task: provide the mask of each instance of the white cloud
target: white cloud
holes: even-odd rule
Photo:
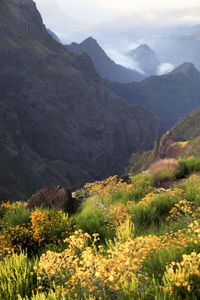
[[[174,69],[174,66],[172,64],[168,63],[161,63],[158,68],[157,75],[161,75],[166,74],[170,72]]]
[[[143,74],[144,74],[143,70],[140,69],[137,62],[132,59],[125,54],[113,49],[109,49],[105,48],[105,51],[108,56],[116,63],[121,65],[127,68],[135,70]]]

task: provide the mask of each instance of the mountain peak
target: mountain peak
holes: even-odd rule
[[[155,54],[153,50],[146,44],[142,44],[135,49],[130,51],[129,54],[130,55],[154,55],[155,57]]]
[[[82,42],[81,44],[85,43],[84,44],[88,43],[92,44],[90,43],[97,44],[97,40],[92,37],[89,37],[87,38],[83,41]]]
[[[153,52],[151,48],[146,44],[142,44],[135,49],[135,50],[137,49],[140,50],[150,51]]]
[[[140,46],[133,50],[128,53],[128,54],[134,61],[138,63],[140,68],[143,70],[146,75],[151,75],[156,74],[157,70],[158,67],[160,63],[155,54],[153,50],[146,44],[141,44]]]
[[[122,82],[126,83],[129,82],[142,80],[144,78],[143,75],[136,71],[131,69],[128,69],[122,66],[115,63],[106,53],[101,47],[98,43],[97,40],[92,37],[89,37],[83,41],[79,44],[75,43],[69,44],[71,45],[66,45],[66,47],[69,51],[81,55],[79,54],[87,53],[87,54],[91,59],[96,69],[101,76],[112,81]]]
[[[184,63],[180,65],[171,72],[174,73],[180,73],[187,74],[196,72],[200,73],[199,72],[196,68],[194,64],[190,62],[184,62]]]

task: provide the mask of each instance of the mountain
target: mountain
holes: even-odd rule
[[[132,60],[137,62],[140,69],[148,76],[157,74],[158,68],[158,67],[160,64],[160,63],[153,50],[146,44],[143,44],[141,45],[135,49],[129,52],[128,53]]]
[[[140,149],[147,149],[151,147],[154,139],[163,132],[163,128],[159,121],[148,110],[138,106],[129,105],[110,91],[107,87],[104,80],[98,75],[90,59],[86,54],[76,55],[69,53],[63,45],[55,41],[48,33],[36,8],[35,3],[31,0],[0,0],[0,7],[0,146],[0,201],[8,200],[25,199],[38,189],[44,186],[62,185],[74,189],[88,181],[103,178],[112,174],[121,173],[128,160],[131,153]]]
[[[200,73],[192,63],[184,63],[168,74],[160,76],[152,76],[138,83],[118,84],[120,83],[109,83],[109,85],[117,95],[127,100],[128,103],[135,104],[140,104],[145,106],[158,116],[167,128],[173,127],[179,120],[179,118],[183,117],[194,109],[200,106]]]
[[[60,39],[58,37],[54,32],[49,29],[47,29],[48,32],[56,41],[61,43]]]
[[[175,126],[172,130],[173,135],[177,137],[181,138],[185,140],[189,140],[194,139],[200,136],[200,108],[197,108],[197,109],[193,111],[186,116],[181,119]]]
[[[104,46],[105,44],[107,48],[114,49],[122,53],[127,52],[131,49],[133,44],[137,46],[141,44],[141,41],[146,44],[156,52],[156,55],[159,60],[164,63],[169,63],[176,67],[184,62],[192,62],[196,68],[200,69],[200,25],[190,25],[191,22],[183,21],[182,25],[167,21],[167,25],[163,22],[166,16],[162,16],[161,12],[151,19],[155,21],[157,17],[161,20],[156,21],[156,26],[147,21],[146,16],[142,14],[116,20],[109,23],[102,24],[90,30],[90,34],[95,35],[96,39]],[[194,8],[190,15],[190,10],[187,6],[184,13],[184,19],[188,14],[188,21],[190,16],[195,14],[199,17],[199,8]],[[174,16],[177,16],[178,10]]]
[[[79,54],[87,53],[92,60],[93,63],[96,69],[102,77],[108,79],[112,81],[127,83],[127,82],[136,81],[142,80],[144,77],[142,74],[134,70],[130,69],[128,69],[116,63],[108,57],[104,50],[100,47],[96,40],[91,37],[89,37],[81,43],[80,44],[74,43],[70,45],[66,45],[66,48],[71,52]]]

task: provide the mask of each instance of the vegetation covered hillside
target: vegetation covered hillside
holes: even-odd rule
[[[135,174],[142,170],[146,170],[153,163],[160,159],[169,158],[177,158],[182,156],[193,157],[199,157],[200,151],[200,109],[198,108],[193,111],[184,117],[180,119],[178,123],[173,127],[171,131],[166,132],[161,138],[155,140],[154,144],[154,148],[150,151],[138,152],[132,154],[129,165],[124,172],[127,173]]]
[[[194,175],[191,168],[187,174],[188,178],[175,186],[167,189],[155,187],[155,173],[142,173],[132,177],[127,184],[116,176],[111,177],[106,180],[87,184],[83,189],[76,192],[76,197],[84,195],[85,200],[75,215],[69,217],[60,211],[41,208],[27,210],[21,202],[2,204],[0,210],[0,251],[1,256],[0,267],[0,299],[36,300],[49,299],[146,299],[199,299],[200,295],[200,189],[200,159]],[[179,175],[182,167],[181,163],[176,163]],[[185,158],[185,165],[191,166],[191,161]]]
[[[62,185],[72,189],[82,185],[87,181],[103,178],[112,174],[119,174],[126,165],[132,152],[152,147],[153,140],[162,133],[163,128],[159,121],[148,111],[138,106],[130,106],[111,92],[96,71],[89,57],[85,55],[76,56],[68,52],[66,48],[52,38],[48,33],[36,8],[35,3],[31,0],[0,0],[0,7],[0,201],[26,199],[34,192],[44,186],[53,186]]]
[[[180,137],[185,140],[189,140],[194,139],[200,136],[200,108],[197,108],[197,109],[193,111],[189,114],[181,119],[178,123],[173,129],[172,132],[176,137]]]

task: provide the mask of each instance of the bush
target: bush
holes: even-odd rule
[[[153,177],[156,183],[161,182],[169,180],[173,180],[176,176],[177,173],[179,169],[179,165],[177,161],[174,159],[164,159],[160,160],[151,165],[148,171]]]
[[[22,298],[26,296],[30,297],[37,286],[37,276],[34,272],[34,266],[35,262],[33,260],[29,260],[25,254],[21,253],[22,254],[12,254],[12,257],[7,257],[4,261],[0,262],[0,299],[9,300],[13,300],[17,299],[17,295],[21,295]]]
[[[13,227],[24,224],[27,225],[30,221],[31,210],[25,207],[23,203],[19,203],[21,204],[14,210],[9,210],[5,213],[4,218],[6,219],[9,226],[13,226]]]
[[[23,250],[27,251],[28,255],[38,254],[42,249],[50,245],[57,244],[65,239],[71,233],[72,227],[71,222],[68,217],[64,212],[53,209],[39,209],[31,211],[26,209],[24,206],[19,203],[16,205],[4,204],[3,207],[7,210],[1,222],[0,240],[1,244],[2,252],[6,252],[12,250],[19,252]]]
[[[179,166],[179,171],[177,175],[177,178],[182,178],[188,176],[193,173],[195,172],[199,172],[200,170],[200,159],[199,157],[195,157],[191,156],[192,157],[183,157],[178,160]]]
[[[94,197],[89,199],[84,203],[83,203],[80,209],[74,217],[74,220],[76,224],[81,229],[85,232],[89,233],[91,235],[94,233],[98,233],[102,241],[105,241],[105,239],[111,238],[114,236],[114,232],[108,225],[109,217],[105,214],[104,210],[104,206],[99,203],[95,203],[95,197]]]
[[[156,193],[147,194],[146,197],[136,204],[130,207],[130,211],[133,215],[132,219],[135,225],[136,234],[143,233],[147,230],[152,226],[155,225],[155,226],[159,226],[168,215],[170,210],[171,210],[175,203],[177,203],[181,198],[182,193],[181,190],[176,189],[166,192],[162,191],[162,189]]]
[[[188,201],[190,201],[194,203],[197,207],[200,206],[200,188],[199,190],[200,184],[200,176],[195,174],[194,174],[189,177],[190,178],[185,179],[183,183],[177,186],[182,189],[183,189],[184,193],[184,198]]]

